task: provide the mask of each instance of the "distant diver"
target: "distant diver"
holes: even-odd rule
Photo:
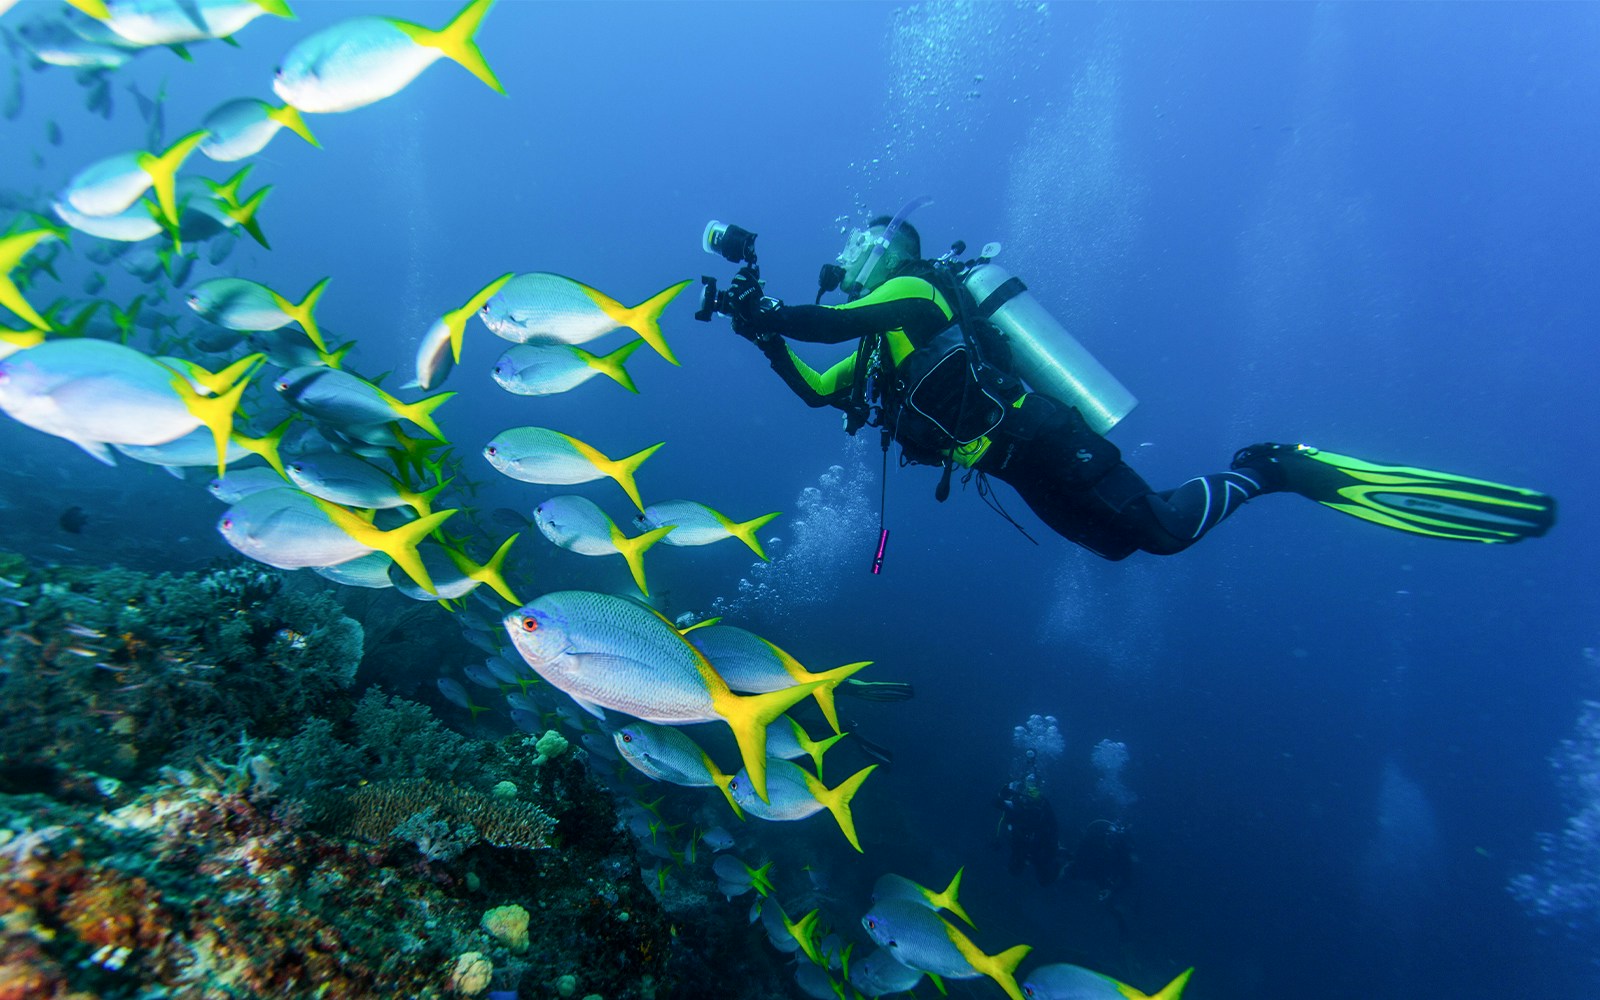
[[[88,516],[82,507],[74,505],[62,512],[58,520],[59,526],[63,531],[73,534],[81,534],[88,523]]]
[[[843,409],[847,433],[879,427],[886,455],[890,440],[900,442],[904,463],[943,466],[935,497],[944,501],[957,466],[978,477],[979,494],[998,510],[986,479],[991,476],[1013,486],[1036,515],[1060,535],[1108,560],[1122,560],[1137,550],[1167,556],[1188,548],[1248,501],[1267,493],[1292,492],[1375,524],[1428,537],[1488,543],[1511,543],[1545,534],[1554,523],[1555,500],[1544,493],[1420,468],[1382,465],[1302,445],[1256,444],[1237,451],[1230,470],[1198,476],[1170,490],[1154,491],[1104,435],[1136,405],[1136,399],[1045,311],[1022,282],[991,263],[1000,246],[990,243],[974,260],[960,261],[964,242],[935,260],[923,260],[920,237],[905,216],[928,200],[919,198],[893,217],[884,216],[853,232],[834,263],[823,266],[816,301],[837,288],[852,298],[843,305],[788,305],[764,293],[754,250],[755,233],[713,221],[704,236],[705,250],[743,266],[725,291],[707,276],[698,319],[729,314],[735,331],[758,346],[780,377],[807,405]],[[854,345],[856,349],[830,368],[817,372],[794,354],[785,341]],[[880,524],[877,572],[888,533]]]

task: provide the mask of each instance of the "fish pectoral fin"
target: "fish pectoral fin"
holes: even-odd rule
[[[603,708],[593,702],[575,695],[572,695],[569,691],[569,695],[578,706],[602,721],[606,718]]]
[[[69,439],[88,454],[104,464],[111,466],[117,466],[116,458],[109,446],[104,442]]]

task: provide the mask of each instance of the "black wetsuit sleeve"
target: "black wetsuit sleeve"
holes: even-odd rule
[[[801,342],[834,344],[860,340],[864,336],[896,329],[904,330],[916,340],[916,334],[926,331],[928,336],[949,324],[940,307],[930,298],[904,298],[875,304],[843,307],[806,305],[786,306],[771,314],[768,328],[774,333]]]

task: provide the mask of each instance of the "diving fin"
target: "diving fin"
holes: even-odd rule
[[[1236,454],[1231,468],[1260,478],[1263,492],[1287,491],[1297,493],[1343,513],[1398,530],[1431,537],[1487,543],[1511,543],[1545,534],[1555,523],[1555,501],[1551,496],[1531,490],[1447,473],[1405,466],[1387,466],[1302,445],[1265,444],[1243,448]]]
[[[880,701],[884,702],[909,700],[915,694],[911,683],[883,681],[871,682],[848,678],[835,689],[836,693],[870,701]]]

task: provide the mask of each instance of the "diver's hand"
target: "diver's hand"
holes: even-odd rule
[[[737,327],[741,321],[747,322],[760,312],[760,304],[764,294],[761,283],[754,268],[747,265],[739,270],[730,283],[728,290],[730,311],[730,316]]]

